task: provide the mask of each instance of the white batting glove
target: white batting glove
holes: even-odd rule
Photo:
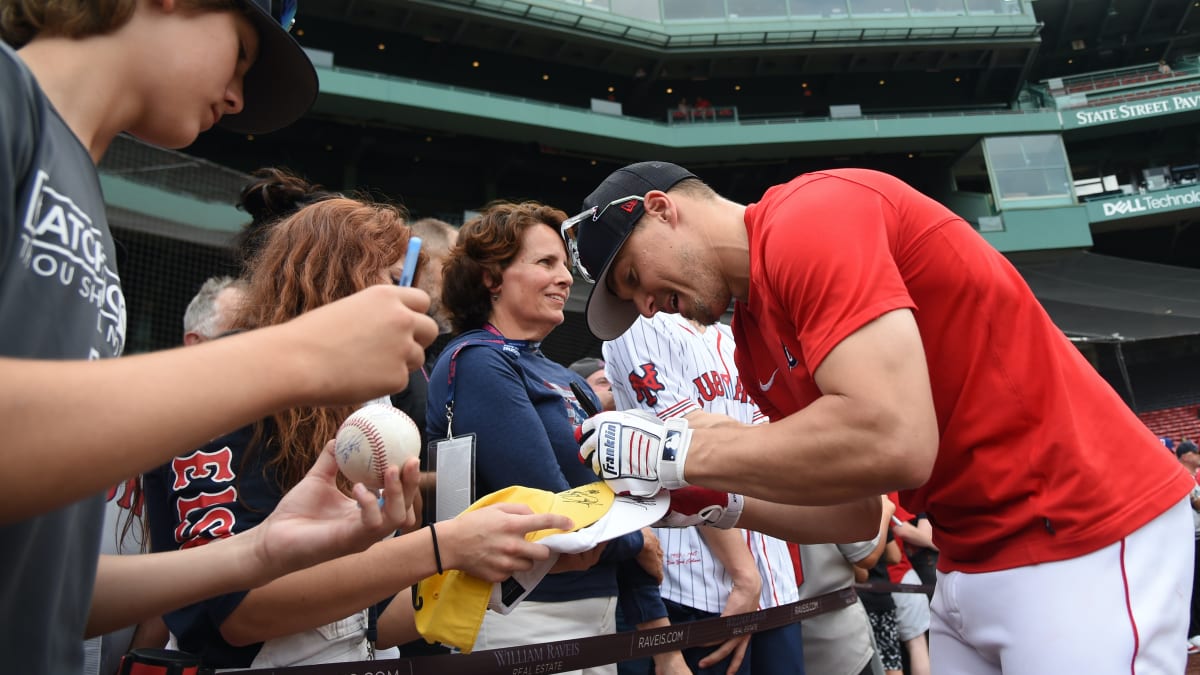
[[[580,429],[582,441],[580,451],[581,461],[590,466],[617,493],[638,496],[653,496],[662,488],[677,489],[688,485],[683,476],[684,464],[692,433],[685,419],[675,418],[665,421],[641,411],[613,411],[601,413],[586,420]]]
[[[694,486],[690,486],[670,492],[671,501],[668,513],[659,521],[654,524],[655,527],[687,527],[697,525],[704,525],[725,529],[734,528],[743,510],[744,500],[741,494],[721,492]]]

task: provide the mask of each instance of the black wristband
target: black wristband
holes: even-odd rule
[[[439,575],[444,573],[436,531],[432,522],[427,526],[431,533],[434,555],[437,572]]]

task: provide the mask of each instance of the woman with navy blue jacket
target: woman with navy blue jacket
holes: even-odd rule
[[[556,492],[600,480],[579,458],[575,430],[587,416],[570,386],[573,381],[586,388],[584,379],[541,353],[540,342],[564,320],[564,308],[574,282],[558,227],[566,215],[562,211],[536,203],[497,203],[464,225],[444,270],[443,301],[458,334],[442,352],[430,377],[427,416],[428,438],[446,439],[449,427],[455,437],[475,433],[475,496],[481,496],[516,484]],[[608,541],[604,547],[560,562],[510,614],[486,613],[474,650],[615,633],[618,569],[641,554],[648,567],[656,565],[657,542],[646,543],[649,529]],[[657,581],[646,575],[638,587],[657,597]],[[615,675],[615,664],[577,672]],[[592,393],[591,406],[600,407]]]

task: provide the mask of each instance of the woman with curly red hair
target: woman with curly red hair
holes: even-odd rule
[[[304,570],[249,591],[228,594],[169,613],[165,619],[181,649],[199,654],[210,667],[266,667],[367,659],[376,644],[384,648],[416,638],[408,589],[415,582],[444,568],[462,569],[479,578],[499,581],[549,555],[545,547],[524,541],[526,532],[570,525],[561,517],[531,514],[526,506],[504,505],[470,512],[437,527],[381,541],[364,552]],[[301,477],[355,406],[291,407],[220,438],[145,475],[152,544],[156,551],[196,546],[254,527],[270,514],[275,505]],[[334,196],[306,206],[273,225],[248,267],[246,292],[233,326],[248,331],[280,324],[373,285],[394,283],[401,270],[410,234],[402,212],[395,207]],[[376,643],[368,642],[368,627],[375,614],[378,618]],[[403,469],[415,475],[418,460],[412,459]]]

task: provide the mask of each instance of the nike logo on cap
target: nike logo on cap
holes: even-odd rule
[[[778,369],[775,369],[772,373],[771,377],[765,382],[759,382],[758,384],[761,390],[765,392],[771,389],[773,385],[775,378],[778,373]]]

